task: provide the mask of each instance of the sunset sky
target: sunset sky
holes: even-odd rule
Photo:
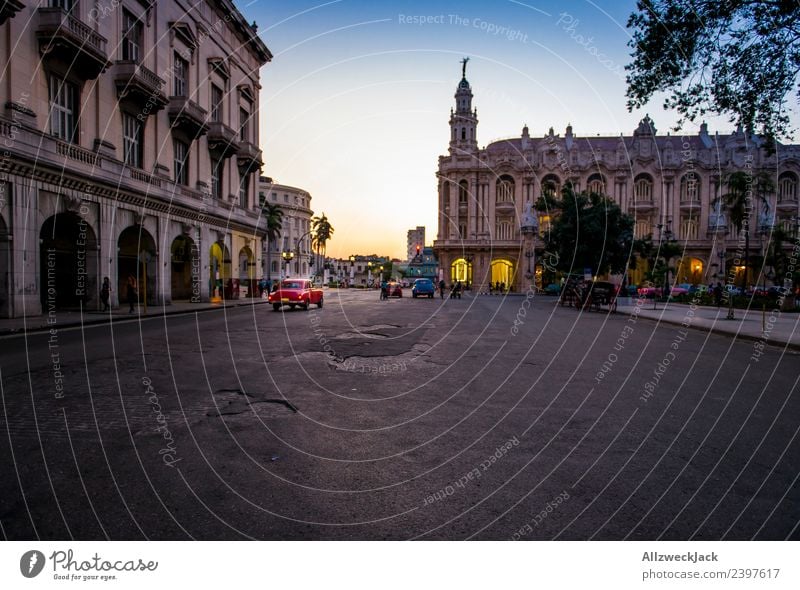
[[[356,0],[313,2],[301,0],[257,0],[237,3],[247,19],[257,21],[260,35],[275,56],[262,70],[261,139],[265,162],[264,173],[281,183],[300,187],[312,193],[314,213],[326,213],[336,231],[327,253],[334,256],[376,253],[405,258],[406,231],[418,225],[426,225],[429,245],[436,237],[436,173],[438,156],[447,153],[449,113],[461,71],[460,59],[469,55],[467,77],[472,86],[479,119],[478,142],[481,147],[500,137],[517,136],[526,122],[532,136],[543,136],[551,125],[561,135],[569,122],[577,135],[631,133],[647,110],[661,133],[673,126],[675,115],[663,112],[659,101],[640,112],[628,113],[625,107],[624,65],[629,61],[627,18],[634,6],[634,1],[576,2],[495,0],[490,2],[421,1],[379,2]],[[730,131],[728,121],[710,121],[711,130]]]

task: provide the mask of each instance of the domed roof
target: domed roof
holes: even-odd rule
[[[462,78],[458,86],[459,89],[470,89],[470,85],[466,78]]]

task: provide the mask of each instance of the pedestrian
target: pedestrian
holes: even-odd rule
[[[488,285],[489,293],[489,295],[492,295],[493,293],[493,285],[491,281],[490,281]]]
[[[129,314],[134,313],[135,309],[135,304],[137,300],[137,282],[135,277],[129,273],[127,281],[126,290],[127,301],[129,304]]]
[[[111,288],[110,287],[110,282],[108,277],[104,277],[103,282],[101,288],[100,295],[101,301],[103,305],[103,312],[108,311],[110,308],[109,301]]]
[[[723,289],[721,284],[722,283],[718,282],[713,291],[715,300],[716,307],[721,307]]]
[[[444,297],[444,294],[446,286],[444,279],[440,279],[439,284],[440,297],[443,301]]]
[[[383,300],[388,300],[388,287],[386,279],[382,279],[380,285],[380,299]]]

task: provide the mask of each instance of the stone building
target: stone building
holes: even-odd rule
[[[520,231],[520,221],[528,203],[534,203],[545,191],[557,195],[566,181],[578,189],[607,194],[635,219],[636,237],[674,238],[683,246],[683,255],[675,264],[678,282],[703,283],[730,273],[741,273],[742,246],[723,204],[726,174],[735,170],[766,171],[777,188],[764,202],[755,202],[751,222],[751,257],[761,253],[775,224],[796,236],[800,211],[798,200],[798,178],[800,174],[800,145],[780,145],[772,155],[763,148],[761,139],[740,129],[730,135],[710,134],[705,124],[693,135],[657,135],[652,119],[645,117],[632,135],[612,137],[578,137],[568,125],[563,136],[551,130],[542,137],[531,137],[526,125],[520,136],[496,141],[480,149],[477,140],[478,119],[469,82],[463,75],[455,94],[455,110],[451,109],[449,154],[438,158],[438,238],[433,245],[447,280],[474,283],[475,288],[485,289],[489,281],[503,283],[519,291],[529,285],[526,255],[535,252]],[[539,236],[535,260],[542,259],[541,245],[551,220],[548,215],[538,214]],[[643,278],[642,265],[629,276],[634,284]],[[537,262],[534,270],[539,282],[543,267]]]
[[[128,0],[107,3],[53,0],[49,1],[5,2],[0,10],[0,61],[3,65],[0,107],[0,257],[0,317],[14,317],[82,306],[96,310],[102,277],[110,277],[112,305],[116,305],[130,274],[138,279],[140,299],[166,304],[174,300],[199,301],[224,294],[235,278],[245,287],[260,274],[263,236],[257,199],[258,174],[262,163],[258,134],[259,70],[272,56],[230,0],[195,2]]]
[[[426,229],[424,226],[418,226],[414,229],[407,230],[407,261],[410,262],[421,253],[421,250],[425,247]]]
[[[277,280],[286,276],[299,277],[307,277],[312,274],[312,266],[313,254],[311,242],[313,212],[311,208],[311,196],[307,191],[294,187],[278,184],[268,177],[261,177],[259,181],[259,202],[269,204],[278,205],[283,212],[280,236],[269,245],[269,262],[264,276],[269,280]],[[291,254],[291,259],[283,256],[284,253]]]

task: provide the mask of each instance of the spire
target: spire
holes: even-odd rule
[[[477,150],[476,130],[477,124],[477,110],[472,107],[473,94],[469,83],[466,78],[466,66],[470,57],[466,57],[461,60],[462,70],[462,77],[458,85],[454,96],[456,104],[455,111],[451,110],[450,123],[451,130],[450,151],[456,150],[460,152]]]

